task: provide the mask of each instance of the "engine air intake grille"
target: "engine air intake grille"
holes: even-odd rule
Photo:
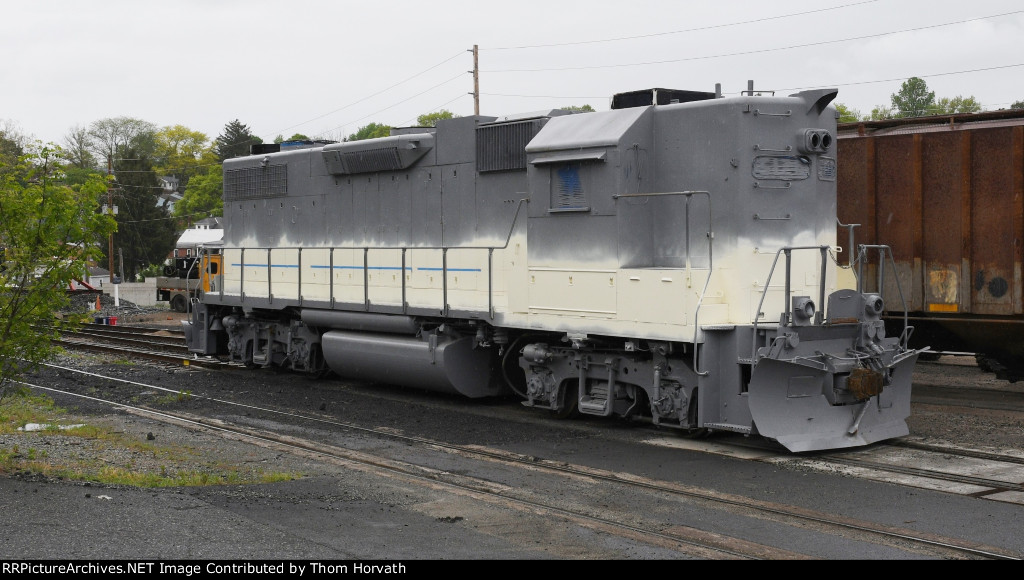
[[[478,127],[476,131],[477,163],[477,171],[481,172],[496,171],[519,170],[525,169],[527,165],[525,148],[536,134],[540,127],[540,122],[536,119],[531,120]]]
[[[400,159],[397,147],[385,147],[369,150],[353,152],[343,152],[339,154],[341,161],[349,174],[399,170],[404,167]]]
[[[283,164],[274,164],[265,166],[226,170],[224,174],[224,198],[228,201],[283,196],[287,195],[287,166]]]

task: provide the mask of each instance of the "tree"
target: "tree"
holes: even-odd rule
[[[371,122],[371,123],[358,129],[356,133],[350,135],[344,140],[349,141],[355,141],[390,136],[391,127],[386,125]]]
[[[1020,100],[1022,101],[1017,101],[1011,104],[1011,109],[1024,109],[1024,100]]]
[[[204,133],[192,130],[179,124],[162,128],[156,133],[155,170],[160,176],[172,176],[178,178],[181,189],[185,190],[190,178],[202,169],[204,153],[208,150],[207,145],[208,138]]]
[[[116,197],[118,230],[114,237],[115,264],[123,264],[122,275],[126,281],[134,280],[137,272],[151,264],[162,262],[173,248],[176,240],[176,229],[165,206],[158,205],[158,192],[161,188],[152,164],[152,159],[134,148],[118,149],[119,159],[113,164],[116,181]]]
[[[581,106],[572,105],[560,107],[560,109],[574,112],[578,113],[587,112],[596,112],[589,104],[585,104]]]
[[[445,120],[455,118],[459,116],[447,110],[443,109],[439,111],[418,116],[417,121],[417,125],[421,127],[436,127],[437,122],[440,120]]]
[[[225,125],[223,133],[216,138],[213,149],[220,162],[231,158],[249,155],[251,145],[263,143],[262,139],[252,134],[248,126],[236,119]]]
[[[80,169],[92,169],[97,167],[97,160],[93,152],[96,148],[94,141],[87,128],[80,125],[76,125],[70,129],[64,138],[64,149],[67,161],[72,165]]]
[[[28,139],[20,130],[15,122],[8,120],[0,120],[0,177],[5,173],[13,171],[17,165],[20,157],[24,154],[25,147],[28,143]]]
[[[861,120],[861,115],[860,111],[856,109],[852,109],[841,103],[836,103],[835,106],[839,114],[838,123],[849,123]]]
[[[57,147],[35,147],[0,174],[0,245],[5,248],[4,266],[0,270],[0,398],[12,382],[53,355],[57,348],[53,342],[64,329],[80,321],[79,317],[60,318],[54,314],[66,308],[70,300],[66,290],[72,280],[84,278],[86,261],[95,259],[100,255],[99,242],[104,242],[115,227],[112,219],[98,211],[99,199],[106,189],[104,179],[96,177],[79,186],[70,186],[62,182],[62,170],[65,164]]]
[[[982,107],[973,96],[965,97],[959,95],[951,99],[947,98],[938,99],[932,109],[931,114],[935,115],[944,114],[974,113],[983,111]]]
[[[174,215],[190,223],[206,217],[223,216],[223,174],[218,168],[193,177],[186,188],[181,200],[174,205]]]
[[[896,117],[895,111],[890,107],[883,105],[878,105],[873,108],[869,118],[871,121],[890,119]]]
[[[92,123],[88,131],[96,154],[103,161],[114,159],[118,150],[122,148],[131,148],[140,154],[150,156],[154,153],[156,144],[155,140],[156,126],[149,122],[139,119],[124,116],[113,118],[102,119]]]
[[[891,95],[892,108],[897,112],[896,117],[911,117],[927,115],[932,109],[935,104],[935,93],[928,90],[927,82],[917,77],[912,77],[902,84],[899,91]]]

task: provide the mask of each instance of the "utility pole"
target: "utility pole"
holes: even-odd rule
[[[478,116],[480,115],[480,104],[479,81],[478,47],[478,45],[474,45],[472,50],[473,56],[473,70],[471,71],[473,75],[474,91],[471,93],[474,97],[474,114]]]
[[[112,285],[114,282],[113,232],[110,232],[108,240],[108,259],[109,280]],[[111,185],[109,181],[109,177],[112,173],[112,156],[108,154],[108,198],[107,211],[112,215],[114,211],[112,189]]]

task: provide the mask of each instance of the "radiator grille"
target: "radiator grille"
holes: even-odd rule
[[[287,166],[282,164],[276,164],[263,167],[252,167],[226,170],[224,174],[224,200],[229,201],[259,198],[283,196],[287,195]]]
[[[340,152],[340,160],[349,174],[399,170],[403,168],[396,146],[354,152]]]
[[[525,169],[527,165],[525,148],[539,130],[540,123],[536,120],[525,121],[478,127],[476,131],[477,171],[481,172],[496,171],[519,170]]]

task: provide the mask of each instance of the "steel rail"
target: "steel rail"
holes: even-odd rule
[[[981,548],[955,542],[951,539],[935,539],[916,536],[905,530],[893,529],[883,525],[864,522],[838,520],[816,512],[792,507],[777,507],[765,505],[757,500],[725,497],[716,494],[662,484],[626,479],[611,473],[605,474],[531,456],[513,455],[435,441],[421,437],[401,434],[391,431],[359,426],[354,424],[207,397],[193,393],[192,397],[268,413],[286,416],[388,438],[487,458],[495,461],[526,465],[554,472],[563,473],[695,499],[732,506],[837,528],[853,530],[886,538],[912,542],[922,545],[985,558],[1005,560],[1021,560],[1021,556],[998,551],[994,548]],[[172,390],[70,368],[47,365],[69,371],[78,372],[111,380],[176,392]]]
[[[364,459],[350,455],[330,451],[313,444],[299,444],[294,437],[289,440],[274,436],[254,433],[247,429],[215,424],[206,421],[142,407],[18,381],[23,385],[42,390],[81,398],[146,414],[158,419],[182,422],[206,429],[239,436],[257,441],[354,463],[416,479],[434,485],[442,485],[508,502],[513,502],[534,509],[540,509],[571,519],[580,520],[612,527],[638,534],[642,537],[653,537],[743,559],[760,559],[749,554],[716,546],[710,542],[702,543],[683,537],[566,509],[553,505],[511,496],[502,492],[491,491],[487,487],[488,482],[481,479],[477,486],[440,479],[436,470],[411,463],[385,458],[379,461]],[[468,476],[459,475],[464,479],[474,479]],[[146,385],[150,388],[159,388],[152,385]],[[374,432],[381,436],[385,433]],[[102,377],[116,380],[112,377]],[[288,414],[297,417],[303,416]]]

